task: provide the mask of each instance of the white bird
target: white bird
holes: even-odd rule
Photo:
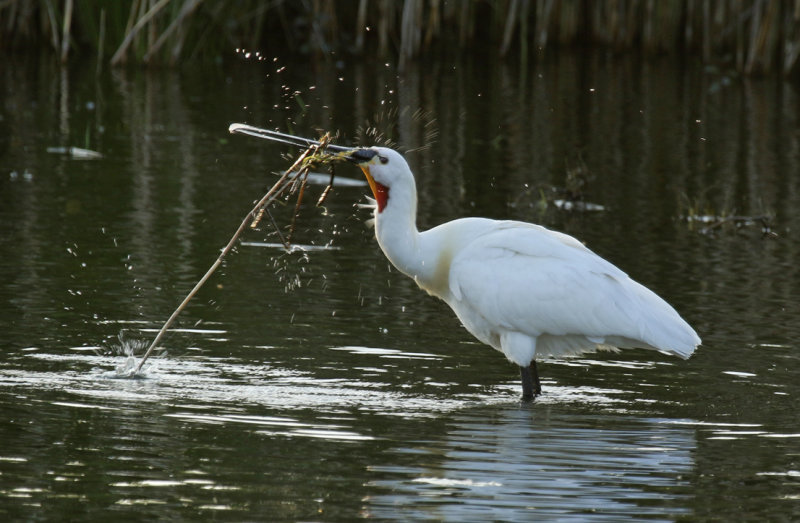
[[[568,356],[596,350],[620,348],[644,348],[688,358],[701,342],[697,334],[666,301],[590,250],[573,237],[529,223],[475,218],[456,219],[420,233],[416,227],[417,197],[414,176],[402,155],[392,149],[374,147],[355,149],[348,157],[363,170],[376,201],[374,225],[377,241],[384,254],[397,269],[413,279],[422,289],[446,302],[471,334],[502,353],[520,368],[524,401],[542,393],[535,358]]]

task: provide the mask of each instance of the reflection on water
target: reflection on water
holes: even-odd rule
[[[644,64],[603,55],[563,55],[523,67],[491,60],[427,65],[399,75],[391,64],[349,63],[287,66],[279,73],[262,63],[204,71],[117,70],[95,78],[93,67],[60,69],[48,60],[5,64],[0,75],[0,330],[0,513],[4,519],[109,519],[136,514],[137,519],[344,520],[370,516],[382,519],[714,519],[790,520],[800,518],[797,404],[800,363],[795,301],[800,289],[797,243],[800,147],[796,85],[768,78],[744,80],[671,62]],[[468,214],[529,220],[572,234],[672,302],[706,342],[688,362],[641,350],[540,363],[545,394],[532,405],[521,405],[518,372],[497,353],[474,342],[443,304],[426,296],[408,279],[390,269],[366,226],[364,180],[344,166],[323,208],[304,206],[295,236],[299,247],[286,253],[269,227],[245,233],[242,243],[189,305],[140,379],[110,379],[142,349],[217,255],[245,213],[287,164],[279,147],[226,134],[234,120],[310,135],[318,129],[342,130],[342,143],[365,143],[369,125],[406,150],[419,183],[421,228]],[[700,233],[684,217],[733,215],[770,217],[775,239],[746,224]],[[584,212],[553,204],[578,164],[585,201],[603,209]],[[315,202],[331,175],[315,172],[306,202]],[[275,221],[288,224],[293,205],[275,206]],[[89,162],[47,149],[100,153]],[[290,94],[302,91],[303,108]]]
[[[82,491],[99,480],[112,506],[173,506],[180,497],[183,509],[210,511],[207,492],[214,491],[214,509],[253,516],[261,511],[251,500],[242,514],[239,498],[255,488],[280,486],[294,470],[319,466],[359,491],[362,515],[390,519],[401,506],[405,517],[452,520],[524,518],[526,514],[604,516],[680,514],[688,510],[678,501],[688,496],[694,438],[692,422],[619,416],[609,413],[590,415],[564,413],[549,393],[546,409],[523,406],[495,392],[438,396],[411,390],[399,394],[380,382],[326,379],[291,370],[221,358],[162,358],[143,380],[109,380],[107,369],[118,363],[121,356],[88,355],[85,351],[61,356],[28,351],[0,379],[2,390],[16,390],[28,414],[14,417],[19,422],[45,417],[65,420],[67,429],[56,439],[28,424],[27,437],[11,440],[4,456],[7,482],[19,481],[41,466],[53,467],[50,474],[35,481],[36,487],[19,487],[1,492],[8,498],[24,497],[33,505],[66,503],[62,486],[86,484]],[[378,348],[342,347],[333,350],[385,358],[408,356],[403,361],[440,360],[436,355]],[[309,453],[274,454],[287,446],[306,447]],[[328,466],[316,462],[320,452],[338,455]],[[44,454],[26,452],[33,440],[43,444]],[[71,445],[64,456],[53,454],[64,444]],[[257,458],[249,453],[267,453],[272,459]],[[104,429],[96,435],[85,431],[91,427]],[[355,452],[361,457],[355,460],[343,457]],[[302,475],[289,484],[308,481]],[[334,497],[344,495],[331,485]],[[278,478],[269,475],[279,468]]]
[[[152,507],[144,514],[177,516],[222,510],[234,517],[307,518],[314,511],[392,519],[401,510],[406,519],[469,520],[521,520],[545,517],[564,519],[673,518],[697,513],[697,478],[711,473],[698,471],[697,452],[718,453],[717,443],[736,441],[763,446],[764,441],[793,441],[799,434],[778,432],[765,424],[703,421],[681,418],[645,417],[634,412],[664,410],[639,390],[568,386],[546,379],[546,393],[533,405],[519,404],[516,380],[493,388],[478,387],[459,393],[455,383],[429,381],[405,388],[395,377],[420,374],[419,364],[446,365],[447,355],[387,348],[350,346],[329,348],[326,352],[345,357],[325,362],[336,378],[276,364],[284,359],[279,353],[271,363],[207,354],[158,357],[141,379],[111,379],[111,371],[126,356],[101,354],[107,350],[79,346],[72,353],[52,354],[29,348],[8,361],[0,380],[0,392],[17,397],[8,414],[18,428],[0,457],[4,473],[1,496],[27,499],[28,505],[65,511],[77,489],[87,505]],[[638,380],[658,381],[658,366],[642,362],[581,359],[577,368],[603,366],[635,372]],[[796,481],[791,468],[774,470],[758,464],[749,476],[760,492],[775,480]],[[315,488],[326,493],[309,512],[308,500]],[[252,496],[264,489],[281,489],[257,504]],[[305,502],[293,510],[282,507],[287,498]],[[726,458],[715,458],[714,474],[720,474]],[[351,356],[362,365],[347,374]],[[88,494],[96,489],[106,492],[97,500]],[[473,381],[478,376],[465,370],[464,379]],[[47,429],[50,423],[61,427],[57,434]],[[316,479],[309,485],[308,470]]]
[[[493,410],[482,409],[454,415],[443,441],[432,441],[427,449],[417,442],[417,448],[400,447],[389,450],[403,465],[377,465],[369,469],[388,477],[371,483],[387,493],[370,498],[369,515],[390,519],[401,506],[410,519],[432,519],[450,521],[498,520],[513,521],[547,518],[582,520],[618,520],[627,516],[669,519],[690,513],[684,502],[691,496],[692,454],[696,445],[693,431],[665,420],[613,416],[579,416],[547,411],[541,413],[508,409]]]

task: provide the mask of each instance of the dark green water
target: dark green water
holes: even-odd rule
[[[422,65],[399,75],[392,65],[359,61],[314,65],[253,57],[230,69],[95,71],[93,64],[63,69],[39,58],[9,60],[2,68],[0,135],[0,512],[5,520],[105,519],[348,520],[365,517],[389,520],[790,520],[800,518],[800,356],[797,352],[800,230],[800,111],[797,85],[769,79],[749,80],[666,62],[647,65],[599,56],[586,59],[567,55],[524,69],[487,60]],[[447,308],[390,268],[364,223],[370,212],[355,208],[369,189],[339,186],[322,209],[312,207],[323,186],[313,186],[295,235],[299,244],[334,248],[287,254],[262,244],[276,241],[267,224],[250,233],[185,311],[143,380],[112,379],[128,348],[140,352],[225,245],[244,215],[287,164],[284,147],[226,133],[231,122],[244,122],[314,136],[317,129],[340,130],[349,144],[372,124],[410,152],[407,157],[417,175],[422,228],[468,214],[533,221],[572,234],[672,303],[705,341],[688,362],[641,350],[541,363],[545,394],[532,405],[521,405],[517,370],[498,353],[473,341]],[[583,172],[585,200],[606,207],[604,212],[569,212],[542,204],[554,185],[564,187],[568,171]],[[766,216],[777,238],[765,237],[762,225],[686,223],[686,214]],[[96,150],[103,158],[83,160],[47,150],[71,146]],[[336,176],[360,179],[358,170],[343,165]],[[276,209],[276,219],[286,224],[291,208]]]

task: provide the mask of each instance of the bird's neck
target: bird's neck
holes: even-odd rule
[[[375,228],[377,240],[381,249],[390,261],[398,270],[411,277],[417,279],[425,276],[425,259],[421,247],[421,236],[416,225],[417,202],[416,191],[413,182],[403,187],[395,187],[389,190],[387,203],[381,212],[376,210],[375,221]]]

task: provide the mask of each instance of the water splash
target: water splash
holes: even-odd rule
[[[149,345],[147,341],[140,339],[132,338],[128,338],[124,330],[118,334],[119,345],[112,345],[110,348],[112,354],[126,357],[123,363],[115,366],[114,370],[104,373],[103,377],[114,379],[142,379],[147,378],[147,372],[153,369],[152,364],[146,364],[140,372],[135,372],[139,364],[139,359],[134,355],[138,352],[143,353]]]

